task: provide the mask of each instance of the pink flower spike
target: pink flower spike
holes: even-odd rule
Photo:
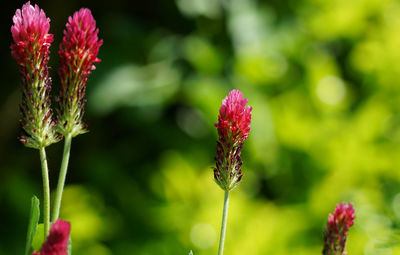
[[[342,204],[336,206],[334,214],[329,214],[328,219],[327,228],[325,231],[324,240],[324,244],[323,255],[335,255],[337,254],[344,255],[346,254],[345,248],[347,236],[347,233],[350,227],[354,225],[355,213],[352,203],[347,204],[343,202]]]
[[[241,168],[242,163],[241,154],[243,143],[248,137],[250,129],[251,115],[252,107],[246,105],[248,101],[239,90],[232,90],[226,98],[222,102],[219,112],[218,121],[215,125],[218,131],[219,139],[217,142],[217,156],[215,157],[216,165],[214,169],[214,179],[219,186],[225,191],[229,191],[236,187],[241,180],[243,176]]]
[[[82,121],[84,111],[86,83],[91,71],[95,69],[94,63],[99,63],[101,59],[97,58],[99,49],[103,42],[98,37],[99,30],[96,27],[96,22],[92,15],[90,9],[83,8],[78,11],[68,18],[68,22],[64,31],[64,36],[60,46],[59,54],[60,58],[61,66],[58,72],[61,80],[60,101],[59,129],[63,135],[71,134],[74,136],[86,132],[86,126]]]
[[[68,246],[70,231],[71,227],[69,222],[58,219],[52,226],[49,235],[46,240],[43,244],[41,248],[39,254],[37,251],[33,252],[33,255],[68,255]]]
[[[53,35],[48,33],[50,26],[50,19],[46,17],[45,12],[36,5],[34,7],[28,2],[22,6],[22,9],[17,9],[13,19],[13,24],[11,31],[14,43],[11,46],[11,55],[17,62],[22,81],[22,101],[20,107],[22,117],[21,122],[24,133],[19,139],[25,146],[38,149],[49,145],[59,140],[54,128],[53,113],[51,107],[50,93],[51,89],[51,79],[48,72],[49,48],[53,39]]]

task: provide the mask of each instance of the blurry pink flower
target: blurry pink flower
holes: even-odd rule
[[[33,252],[33,255],[68,255],[68,246],[70,231],[70,223],[59,219],[52,225],[49,236],[48,236],[46,241],[43,244],[39,252]]]
[[[48,73],[49,48],[54,36],[48,33],[50,26],[50,19],[46,17],[45,13],[37,5],[33,6],[28,1],[22,8],[17,10],[13,18],[13,24],[11,31],[14,42],[11,46],[11,53],[18,63],[22,81],[22,102],[20,106],[20,110],[22,115],[21,123],[25,133],[20,139],[27,147],[38,148],[45,147],[59,140],[56,136],[53,127],[55,124],[52,118],[53,113],[50,104],[51,79]]]
[[[100,59],[96,57],[103,41],[98,38],[98,30],[96,27],[96,23],[89,9],[83,8],[73,14],[73,16],[68,18],[64,35],[59,51],[61,66],[58,72],[61,80],[62,87],[60,91],[60,107],[59,126],[60,130],[64,135],[71,134],[74,136],[79,134],[85,132],[85,125],[82,121],[84,110],[84,106],[86,101],[84,97],[86,88],[87,79],[91,71],[95,69],[94,63],[99,63]]]
[[[355,211],[352,204],[343,203],[336,206],[334,214],[329,214],[328,219],[327,228],[324,235],[324,244],[323,255],[345,255],[346,253],[345,248],[348,230],[354,223],[355,216],[354,213]]]
[[[223,100],[222,105],[219,111],[218,122],[214,125],[218,128],[219,139],[217,142],[217,156],[215,157],[216,165],[214,169],[214,178],[216,182],[223,190],[228,191],[232,190],[239,183],[243,176],[241,169],[242,161],[240,156],[243,143],[247,138],[250,130],[251,114],[252,107],[248,106],[246,107],[247,100],[239,90],[232,90],[227,97]]]

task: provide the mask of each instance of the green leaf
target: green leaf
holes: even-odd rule
[[[191,251],[190,249],[189,255],[193,255],[192,249]]]
[[[67,252],[68,250],[68,255],[71,255],[72,245],[72,240],[70,235],[69,237],[68,245],[68,249]]]
[[[32,244],[37,228],[40,215],[40,210],[39,203],[40,205],[39,199],[35,196],[33,196],[31,202],[31,206],[29,222],[28,227],[27,238],[26,242],[25,255],[29,255],[31,254],[31,250]]]
[[[32,245],[33,250],[40,250],[41,247],[45,240],[44,239],[44,224],[38,224],[37,226],[37,230],[33,238]]]

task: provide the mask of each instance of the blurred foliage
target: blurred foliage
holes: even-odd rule
[[[52,20],[51,32],[55,34],[51,58],[54,95],[60,83],[56,75],[58,57],[56,53],[67,17],[82,6],[91,8],[98,24],[104,43],[99,56],[102,61],[89,79],[87,91],[88,101],[86,118],[91,132],[73,139],[71,158],[61,217],[72,222],[73,254],[98,255],[114,255],[187,254],[191,249],[195,255],[216,254],[224,193],[214,184],[211,168],[214,163],[216,132],[214,126],[221,101],[233,87],[242,90],[253,109],[252,129],[243,152],[245,178],[232,193],[228,222],[225,254],[233,255],[253,254],[296,255],[321,254],[322,235],[328,215],[339,202],[346,201],[353,202],[356,209],[356,223],[349,233],[348,254],[383,255],[400,254],[400,88],[398,80],[400,76],[400,3],[393,0],[288,0],[284,1],[228,0],[174,0],[133,1],[115,0],[111,2],[45,0],[37,2]],[[40,161],[37,151],[24,148],[15,138],[21,133],[18,124],[20,93],[17,67],[9,52],[11,18],[16,9],[21,7],[22,1],[8,1],[2,8],[1,60],[3,83],[0,98],[0,217],[0,255],[23,253],[31,194],[41,195]],[[61,142],[48,149],[51,184],[55,188],[62,149]]]

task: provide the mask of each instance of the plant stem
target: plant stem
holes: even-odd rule
[[[224,200],[223,214],[222,218],[221,231],[220,235],[219,248],[218,255],[223,255],[224,245],[225,240],[225,236],[227,221],[228,212],[229,198],[229,191],[225,191]]]
[[[45,241],[49,233],[50,225],[50,188],[49,183],[48,168],[46,155],[45,148],[41,146],[40,151],[40,155],[42,171],[43,191],[43,211],[44,231],[44,239]]]
[[[65,138],[63,156],[60,170],[57,188],[55,198],[52,217],[52,222],[54,222],[58,219],[60,210],[63,191],[66,177],[69,159],[70,154],[71,142],[72,138],[71,134],[68,134]]]

